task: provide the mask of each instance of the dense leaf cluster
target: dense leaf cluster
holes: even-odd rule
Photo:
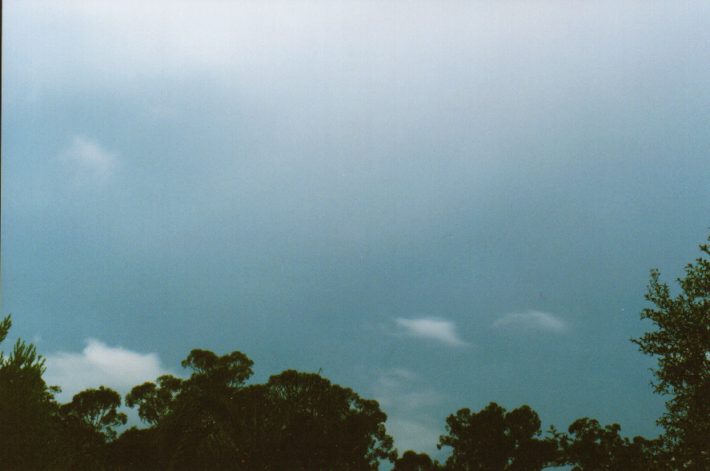
[[[658,421],[666,430],[665,439],[679,467],[702,471],[710,469],[710,261],[710,246],[704,244],[700,246],[703,256],[685,267],[685,276],[677,280],[682,291],[673,297],[669,285],[660,281],[660,273],[653,269],[646,297],[654,306],[643,310],[641,317],[652,321],[657,328],[634,340],[642,352],[659,358],[659,366],[654,372],[657,380],[654,384],[655,391],[671,398],[666,402],[667,412]]]

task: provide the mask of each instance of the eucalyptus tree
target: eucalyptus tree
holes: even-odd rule
[[[555,462],[557,458],[557,442],[552,438],[541,438],[540,420],[537,414],[529,407],[525,405],[508,412],[496,403],[491,403],[476,414],[467,408],[461,409],[447,418],[446,423],[447,434],[440,437],[438,448],[450,447],[452,452],[446,462],[446,469],[454,471],[537,471]]]
[[[649,440],[639,436],[630,439],[620,435],[621,427],[617,424],[602,426],[597,420],[585,417],[576,420],[570,425],[566,434],[554,433],[559,441],[561,450],[558,464],[572,466],[572,471],[650,471],[667,470],[667,464],[659,448],[660,444],[659,440]]]

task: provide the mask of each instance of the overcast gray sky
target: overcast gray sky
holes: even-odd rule
[[[651,362],[628,341],[650,327],[639,320],[649,269],[658,266],[670,281],[695,257],[710,228],[710,6],[707,2],[455,1],[86,2],[14,0],[3,4],[2,197],[2,312],[14,314],[13,334],[34,341],[48,360],[47,380],[65,387],[64,398],[83,388],[104,383],[122,391],[166,371],[180,373],[179,361],[196,346],[222,353],[239,349],[256,361],[256,382],[287,368],[316,371],[381,402],[398,447],[433,452],[446,416],[463,406],[478,410],[492,400],[510,408],[529,403],[546,423],[563,428],[582,415],[620,424],[627,434],[654,435],[663,402],[649,388]]]

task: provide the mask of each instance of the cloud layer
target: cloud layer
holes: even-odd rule
[[[558,333],[562,333],[569,330],[568,324],[554,315],[550,313],[540,311],[530,310],[530,311],[519,313],[513,313],[507,314],[501,317],[492,324],[496,328],[527,331],[544,331]]]
[[[396,318],[397,325],[402,328],[406,334],[416,337],[429,339],[446,344],[446,345],[459,347],[469,345],[461,339],[456,330],[455,324],[450,321],[438,318],[432,318],[427,317],[414,319],[404,318]]]
[[[61,401],[70,400],[73,395],[86,388],[93,388],[103,385],[124,393],[134,386],[168,373],[163,367],[157,354],[153,353],[139,353],[120,347],[111,347],[96,339],[90,339],[81,353],[61,352],[47,355],[46,360],[47,368],[45,378],[47,384],[60,386],[63,392],[57,397]]]

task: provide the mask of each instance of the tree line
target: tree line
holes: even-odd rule
[[[477,412],[464,407],[448,417],[437,447],[449,451],[444,463],[436,461],[426,454],[410,450],[399,455],[385,427],[386,415],[375,400],[363,398],[351,389],[335,384],[320,374],[287,370],[260,384],[248,384],[254,362],[238,350],[224,355],[201,349],[192,350],[181,364],[190,374],[184,378],[167,375],[134,387],[125,397],[103,386],[78,392],[69,403],[60,404],[55,398],[60,388],[44,383],[45,362],[34,346],[18,339],[7,356],[0,352],[0,470],[104,470],[109,471],[174,470],[375,470],[388,461],[395,471],[535,471],[564,464],[575,470],[650,470],[710,470],[710,265],[708,245],[703,244],[701,257],[686,266],[677,294],[652,270],[646,298],[653,306],[643,310],[640,317],[651,320],[655,328],[634,341],[642,352],[659,358],[653,390],[668,397],[665,414],[657,421],[664,431],[658,438],[622,437],[619,424],[603,425],[588,416],[574,421],[563,432],[552,427],[543,433],[539,415],[526,404],[510,411],[493,402]],[[135,409],[145,426],[125,429],[127,416],[119,410],[122,404]],[[0,322],[0,342],[6,338],[12,321],[9,315]]]

